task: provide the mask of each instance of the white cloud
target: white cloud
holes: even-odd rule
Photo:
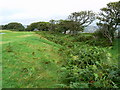
[[[96,12],[98,12],[100,8],[105,7],[107,3],[115,1],[119,1],[117,0],[2,0],[0,3],[0,12],[1,10],[0,16],[1,24],[5,24],[10,22],[13,21],[19,21],[23,23],[24,24],[29,24],[33,21],[38,21],[42,20],[43,21],[47,21],[51,19],[63,19],[67,18],[67,16],[71,13],[76,11],[87,10],[92,10]]]

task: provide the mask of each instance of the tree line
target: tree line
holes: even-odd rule
[[[120,1],[116,2],[112,2],[108,3],[106,7],[102,8],[98,14],[96,14],[92,11],[86,11],[74,12],[70,14],[66,20],[51,20],[48,22],[36,22],[32,23],[25,28],[24,27],[21,23],[14,22],[4,25],[1,26],[3,30],[4,29],[8,29],[22,31],[32,31],[36,30],[41,31],[50,31],[62,33],[66,34],[66,33],[69,29],[70,33],[70,34],[74,34],[74,35],[78,33],[78,31],[84,31],[84,28],[91,24],[93,21],[97,19],[99,22],[96,23],[99,28],[97,32],[97,35],[101,36],[99,37],[103,37],[107,39],[108,39],[109,42],[112,43],[114,39],[115,32],[120,24]]]

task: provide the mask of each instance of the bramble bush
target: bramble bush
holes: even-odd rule
[[[112,88],[118,88],[120,84],[120,79],[119,74],[120,76],[119,69],[116,65],[110,65],[107,63],[111,60],[112,60],[111,54],[102,47],[96,46],[92,44],[90,46],[90,43],[94,40],[87,38],[82,41],[82,38],[79,42],[79,38],[83,36],[72,37],[74,36],[67,35],[57,34],[49,32],[36,32],[41,35],[42,35],[49,40],[54,42],[63,46],[61,49],[59,49],[61,55],[62,55],[65,57],[64,64],[61,69],[61,73],[62,71],[65,77],[60,77],[63,79],[61,79],[64,84],[58,85],[61,86],[63,88],[100,88],[107,88],[105,87]],[[84,42],[88,41],[89,44],[87,44],[81,45],[84,43],[80,43],[84,41]],[[100,41],[96,42],[97,43]]]
[[[67,71],[68,72],[69,72],[67,76],[66,77],[65,83],[68,84],[69,82],[69,87],[72,88],[82,88],[82,87],[86,88],[90,87],[88,88],[97,88],[106,87],[113,88],[117,88],[117,86],[113,81],[111,78],[111,71],[113,71],[117,70],[117,67],[114,67],[109,65],[105,63],[108,57],[107,53],[109,53],[104,50],[104,49],[96,47],[91,47],[83,46],[85,47],[81,47],[78,51],[77,47],[73,52],[69,51],[69,55],[70,55],[68,60],[67,61],[67,65],[66,63],[65,67]]]

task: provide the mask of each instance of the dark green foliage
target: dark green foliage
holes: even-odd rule
[[[76,36],[75,37],[74,41],[80,42],[84,42],[93,40],[95,38],[91,35],[89,36],[81,35],[83,34],[79,34]]]
[[[0,28],[3,30],[7,29],[7,25],[0,25]]]
[[[36,27],[37,29],[38,22],[34,23],[33,23],[27,26],[26,31],[33,31]]]
[[[48,22],[41,22],[37,25],[37,29],[41,31],[49,31],[50,23]]]
[[[34,31],[36,29],[40,31],[48,31],[50,28],[50,23],[48,22],[37,22],[33,23],[28,26],[27,25],[26,31]]]
[[[107,60],[107,54],[106,54],[107,52],[102,49],[95,47],[89,47],[85,46],[84,48],[84,46],[79,49],[77,48],[71,49],[73,50],[68,52],[70,53],[69,56],[70,56],[68,61],[67,59],[67,65],[65,66],[66,68],[69,72],[67,76],[66,75],[66,80],[67,82],[65,83],[72,83],[72,85],[70,85],[70,87],[74,85],[74,83],[78,82],[76,83],[80,84],[83,83],[87,86],[91,88],[93,87],[95,88],[100,87],[98,88],[105,87],[116,87],[116,85],[110,84],[114,82],[112,81],[111,81],[109,76],[109,71],[110,71],[115,68],[113,68],[113,67],[106,64],[104,60]],[[78,86],[77,88],[79,88]]]
[[[49,21],[50,25],[50,31],[57,31],[55,30],[56,26],[56,22],[58,21],[52,19],[52,20]]]
[[[110,78],[111,78],[113,82],[115,82],[118,86],[120,89],[120,69],[118,69],[110,71]]]
[[[66,31],[70,29],[70,22],[67,20],[60,20],[59,23],[59,27],[64,33],[65,35],[66,33]]]
[[[20,31],[24,31],[26,29],[24,27],[21,23],[13,22],[11,23],[10,23],[6,25],[4,25],[3,29],[7,29]]]

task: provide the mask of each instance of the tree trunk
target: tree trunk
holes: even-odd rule
[[[110,43],[112,44],[113,42],[112,38],[109,38]]]
[[[65,29],[64,34],[66,34],[66,30]]]

